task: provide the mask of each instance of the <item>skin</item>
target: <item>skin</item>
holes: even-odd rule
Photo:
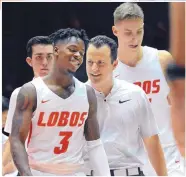
[[[32,56],[26,58],[26,63],[27,61],[28,65],[32,67],[34,74],[35,77],[39,77],[38,76],[42,77],[47,75],[50,71],[52,66],[53,58],[53,46],[51,45],[35,44],[37,45],[32,46]]]
[[[84,42],[80,39],[73,37],[69,39],[64,41],[60,41],[55,45],[54,50],[54,64],[51,73],[47,76],[42,79],[51,90],[53,92],[63,99],[67,98],[73,93],[75,89],[73,77],[73,73],[78,69],[83,61],[83,57],[85,50]],[[18,95],[17,104],[15,112],[13,119],[12,131],[10,140],[13,159],[16,166],[21,175],[28,176],[32,176],[32,174],[29,166],[28,157],[24,146],[26,138],[28,134],[30,124],[33,111],[36,107],[36,94],[35,87],[30,83],[26,83],[21,89]],[[87,141],[92,141],[100,138],[98,125],[96,117],[97,113],[97,107],[95,94],[92,88],[87,87],[87,92],[89,104],[89,112],[88,117],[85,124],[85,137]],[[64,171],[66,170],[64,167]]]
[[[185,79],[178,79],[176,80],[171,82],[170,85],[171,90],[172,94],[172,105],[171,110],[172,126],[175,138],[180,152],[183,157],[185,157],[185,108],[186,110],[185,103]],[[185,67],[185,15],[185,10],[186,4],[181,2],[178,3],[174,2],[175,3],[170,3],[170,21],[171,25],[170,36],[170,42],[171,52],[174,58],[175,58],[175,62],[180,66]]]

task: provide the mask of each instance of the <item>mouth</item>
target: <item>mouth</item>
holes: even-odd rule
[[[97,77],[101,76],[101,74],[89,74],[93,77]]]
[[[43,72],[49,71],[49,69],[41,69],[41,71],[45,71]]]
[[[71,60],[70,58],[70,63],[75,66],[78,66],[78,68],[81,64],[79,60],[74,58],[72,58]]]
[[[139,46],[137,45],[129,45],[130,48],[135,49]]]

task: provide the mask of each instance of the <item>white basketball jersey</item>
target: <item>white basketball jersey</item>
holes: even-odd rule
[[[61,164],[65,163],[72,164],[83,164],[82,156],[82,152],[85,142],[84,131],[84,127],[88,114],[89,106],[86,87],[83,83],[74,78],[75,82],[75,90],[69,98],[63,99],[50,90],[41,78],[35,78],[31,83],[35,86],[37,95],[37,107],[32,120],[31,128],[30,133],[28,139],[28,149],[29,163],[36,163],[51,164],[51,169],[53,164]]]
[[[153,113],[155,117],[158,126],[159,132],[160,140],[164,149],[166,160],[169,161],[174,158],[174,164],[175,162],[175,153],[178,153],[175,143],[171,127],[170,110],[170,106],[168,102],[167,97],[169,93],[169,88],[164,76],[159,60],[158,54],[158,50],[150,47],[144,46],[143,49],[143,56],[141,60],[137,65],[136,67],[131,67],[127,65],[126,65],[119,60],[118,65],[114,71],[114,76],[118,79],[125,80],[134,84],[138,85],[143,88],[148,97],[152,107]],[[166,148],[171,147],[174,146],[174,153],[172,148],[171,148],[171,152]]]

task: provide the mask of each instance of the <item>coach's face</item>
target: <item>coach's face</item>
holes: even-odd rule
[[[83,59],[85,51],[85,46],[84,41],[80,39],[75,37],[72,37],[64,41],[59,41],[54,48],[54,54],[56,57],[57,61],[56,61],[59,68],[60,68],[61,72],[70,73],[75,73],[78,68],[80,67],[83,62]]]
[[[115,24],[116,25],[112,27],[113,33],[118,39],[119,48],[127,52],[135,52],[139,50],[141,46],[144,34],[144,24],[143,20],[139,18],[140,19],[129,19],[120,21]]]
[[[111,52],[110,48],[106,45],[104,45],[98,48],[97,49],[94,45],[90,44],[88,47],[87,51],[86,62],[86,69],[88,77],[92,83],[96,84],[105,83],[108,81],[110,81],[112,78],[112,73],[115,68],[117,64],[117,61],[114,61],[112,65],[111,60]]]

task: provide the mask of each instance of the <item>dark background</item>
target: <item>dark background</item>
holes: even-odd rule
[[[89,38],[93,37],[96,35],[103,34],[116,39],[112,33],[111,28],[113,24],[113,13],[115,9],[120,3],[106,2],[102,3],[84,2],[73,3],[67,2],[32,3],[32,2],[23,3],[19,2],[13,3],[3,2],[2,5],[2,78],[2,86],[3,96],[10,97],[11,93],[15,88],[20,86],[29,81],[33,78],[33,73],[31,68],[27,64],[25,60],[26,58],[26,45],[28,40],[32,37],[40,35],[48,35],[61,28],[71,27],[84,28],[87,32]],[[164,2],[145,2],[143,3],[138,3],[143,9],[145,16],[145,32],[143,45],[148,45],[160,49],[164,49],[168,50],[169,38],[169,23],[168,14],[169,4]],[[78,71],[76,77],[82,81],[86,81],[87,78],[85,68],[85,62]]]

